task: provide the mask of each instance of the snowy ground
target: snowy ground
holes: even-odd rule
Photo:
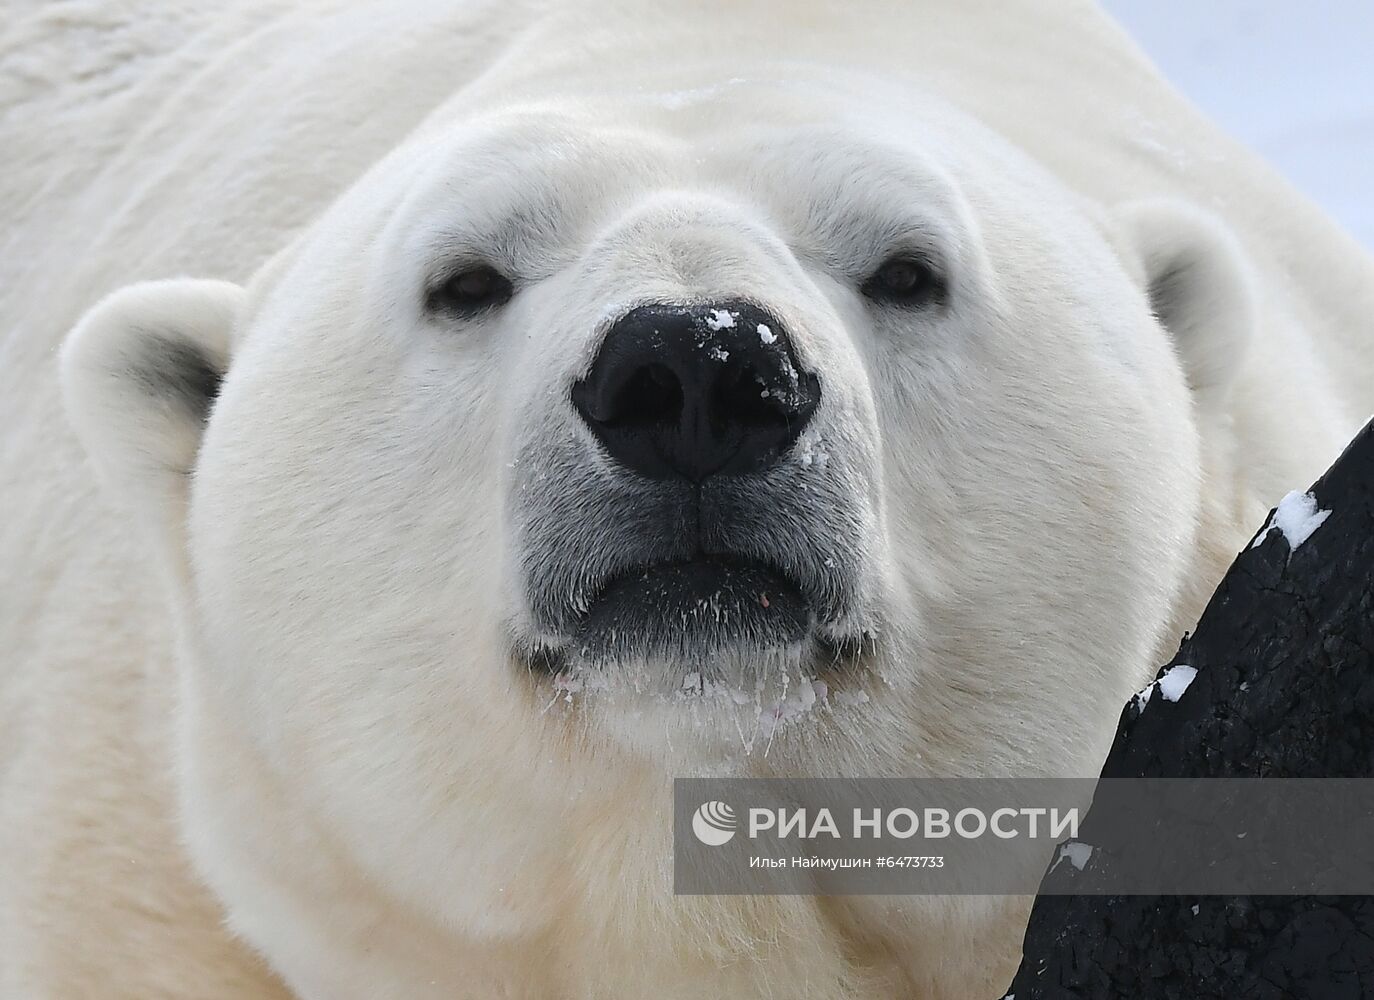
[[[1374,0],[1102,0],[1104,7],[1124,25],[1172,81],[1219,124],[1258,151],[1366,245],[1374,250]]]

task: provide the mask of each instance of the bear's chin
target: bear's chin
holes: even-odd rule
[[[543,690],[544,714],[576,721],[611,740],[655,755],[689,750],[699,762],[765,753],[791,730],[822,725],[833,712],[867,700],[855,683],[841,687],[823,678],[798,646],[747,655],[723,655],[694,669],[682,662],[647,661],[555,675]]]

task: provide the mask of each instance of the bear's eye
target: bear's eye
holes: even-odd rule
[[[876,301],[906,306],[913,306],[940,301],[944,296],[945,289],[940,275],[929,261],[916,256],[901,255],[890,258],[882,264],[862,286],[863,294]]]
[[[513,295],[513,286],[509,280],[489,265],[474,265],[453,274],[429,293],[428,301],[431,308],[455,313],[461,315],[469,315],[504,304]]]

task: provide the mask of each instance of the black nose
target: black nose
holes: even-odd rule
[[[821,396],[817,376],[802,370],[781,322],[755,305],[734,302],[720,305],[646,305],[632,310],[612,326],[587,376],[573,386],[572,403],[613,458],[632,471],[653,479],[684,478],[695,483],[713,474],[746,474],[768,468],[786,452],[813,414]]]

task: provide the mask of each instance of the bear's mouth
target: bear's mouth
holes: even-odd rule
[[[819,625],[804,587],[773,564],[756,560],[704,555],[689,559],[651,563],[624,570],[606,579],[588,600],[567,642],[556,645],[543,643],[516,650],[529,667],[554,676],[570,670],[603,669],[629,663],[654,662],[677,665],[683,673],[708,673],[711,662],[725,656],[789,652],[795,661],[815,664],[817,672],[844,669],[860,657],[873,638],[865,633],[835,635]]]
[[[764,649],[783,647],[803,641],[810,629],[811,612],[799,586],[773,567],[761,562],[702,557],[690,560],[649,565],[615,575],[593,596],[573,635],[579,656],[592,661],[620,661],[668,654],[678,659],[718,654],[725,645]]]

